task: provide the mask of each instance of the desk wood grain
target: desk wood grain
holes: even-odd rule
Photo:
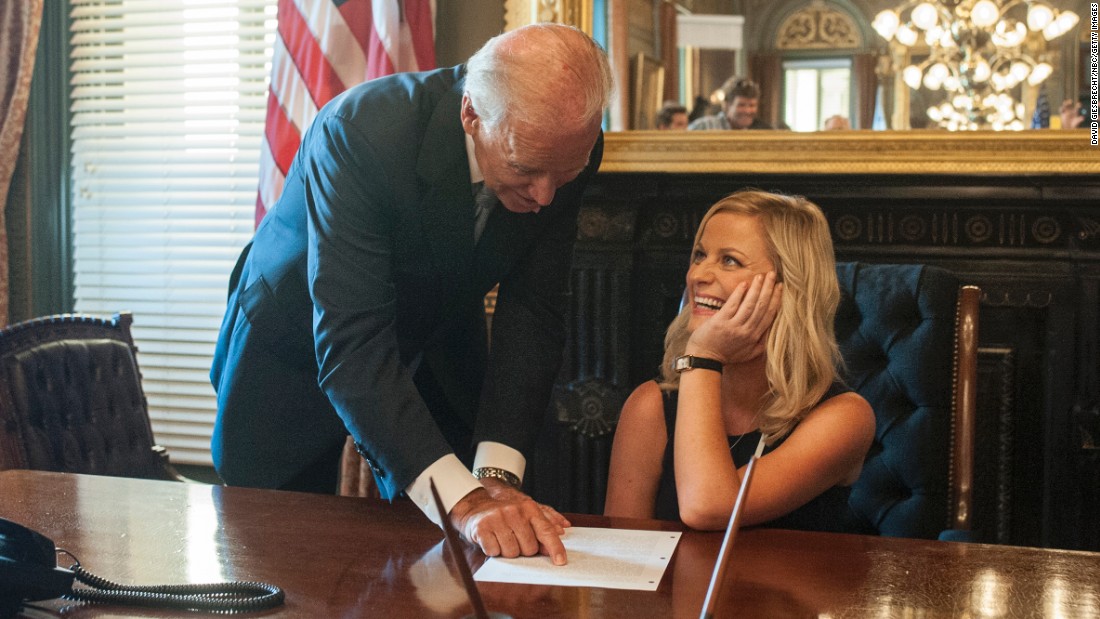
[[[268,581],[286,590],[287,606],[256,615],[267,617],[461,617],[471,612],[458,576],[443,551],[442,533],[407,502],[389,503],[367,499],[153,481],[22,471],[0,471],[0,515],[38,530],[78,557],[87,570],[114,581],[133,584],[194,583],[227,579]],[[737,539],[725,594],[719,601],[718,617],[1100,617],[1100,554],[1068,551],[745,528]],[[479,583],[488,608],[520,618],[588,617],[595,618],[698,617],[722,534],[686,531],[657,592]],[[184,613],[104,606],[81,609],[79,618],[195,616]],[[673,523],[573,515],[576,525],[675,530]],[[476,570],[483,559],[474,549],[468,549]],[[54,610],[64,605],[57,601],[42,604]]]

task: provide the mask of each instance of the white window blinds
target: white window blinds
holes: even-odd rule
[[[130,309],[134,315],[133,328],[155,435],[177,463],[210,464],[209,441],[215,414],[214,394],[208,378],[212,351],[225,306],[228,278],[239,252],[252,236],[261,138],[265,115],[267,78],[275,26],[275,0],[72,0],[72,161],[75,311],[103,316]]]

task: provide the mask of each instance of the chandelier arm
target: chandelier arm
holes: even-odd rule
[[[949,28],[952,22],[955,21],[956,17],[951,9],[947,7],[944,3],[939,0],[934,0],[932,3],[944,20],[944,27]]]
[[[1044,2],[1034,2],[1034,0],[1009,0],[1001,9],[1001,16],[1006,15],[1009,10],[1014,8],[1018,5],[1029,5],[1033,3],[1037,3],[1047,4]]]

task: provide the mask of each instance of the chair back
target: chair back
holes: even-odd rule
[[[977,288],[966,287],[968,318],[960,322],[957,312],[960,290],[959,279],[942,268],[919,265],[839,263],[836,268],[843,296],[836,319],[836,333],[845,365],[843,375],[848,385],[869,401],[876,415],[876,435],[859,479],[854,486],[850,500],[852,509],[883,535],[937,539],[948,528],[969,529],[973,454],[977,341]]]
[[[130,329],[132,315],[123,312],[108,320],[82,315],[58,315],[35,319],[10,326],[0,331],[0,469],[26,469],[159,479],[180,479],[167,464],[163,448],[155,446]]]

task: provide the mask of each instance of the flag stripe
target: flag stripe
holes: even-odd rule
[[[260,162],[260,182],[257,197],[256,219],[254,224],[258,225],[262,217],[266,213],[265,204],[273,204],[281,193],[285,180],[285,174],[280,169],[271,155],[271,151],[266,136],[262,143]]]
[[[417,65],[422,70],[435,66],[434,41],[434,2],[405,2],[405,20],[410,31],[412,47],[414,51]]]
[[[366,55],[346,23],[342,14],[333,4],[331,0],[297,0],[298,5],[307,24],[332,70],[338,75],[341,82],[341,91],[364,80],[366,75]]]
[[[362,2],[346,2],[339,5],[338,9],[351,32],[362,50],[369,50],[370,33],[373,29],[373,18],[370,3]]]
[[[285,174],[289,169],[300,143],[300,135],[297,129],[284,113],[280,105],[272,103],[273,95],[269,98],[265,123],[265,142],[270,145],[269,152],[280,170]]]
[[[366,64],[366,79],[372,79],[395,73],[393,60],[389,60],[389,55],[385,53],[385,47],[379,39],[377,30],[371,29],[371,49],[382,49],[382,53],[367,55]]]
[[[389,2],[372,2],[372,10],[374,30],[386,56],[395,59],[399,57],[398,44],[400,16],[400,8]]]
[[[292,0],[279,0],[279,20],[278,31],[314,102],[320,107],[344,89],[343,83],[328,62],[303,16],[297,9]]]
[[[275,38],[270,93],[273,98],[269,100],[269,107],[272,103],[282,108],[283,112],[294,126],[299,135],[310,125],[318,110],[318,106],[310,95],[303,79],[282,42],[281,36]]]
[[[403,71],[427,70],[435,67],[434,42],[435,1],[428,0],[279,0],[277,33],[273,51],[270,86],[256,204],[256,224],[281,194],[285,179],[303,136],[321,107],[342,91],[364,80]]]

